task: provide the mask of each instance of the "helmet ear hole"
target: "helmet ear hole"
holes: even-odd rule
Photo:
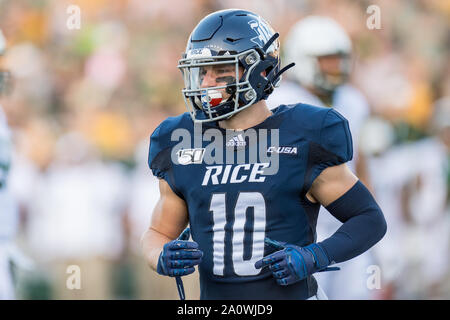
[[[264,75],[266,78],[268,74],[269,75],[274,68],[272,67],[274,66],[270,66],[263,71],[265,73]]]

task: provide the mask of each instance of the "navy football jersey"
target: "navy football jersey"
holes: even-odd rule
[[[165,180],[176,194],[185,200],[189,213],[189,222],[193,239],[204,253],[199,269],[200,277],[201,299],[306,299],[316,294],[317,284],[313,276],[289,286],[279,286],[268,268],[256,269],[254,263],[274,250],[264,246],[264,237],[304,247],[316,241],[316,225],[320,204],[309,202],[305,196],[315,178],[326,168],[344,163],[352,159],[352,140],[347,120],[333,109],[299,104],[294,105],[282,105],[273,110],[273,114],[257,126],[225,136],[231,131],[220,128],[216,122],[202,123],[201,131],[196,129],[188,112],[176,117],[170,117],[160,124],[151,136],[149,158],[149,165],[154,175]],[[218,138],[206,138],[208,132],[221,133],[225,138],[212,150],[208,150],[211,143]],[[216,156],[223,154],[224,161],[220,163],[207,163],[207,155]],[[272,159],[268,156],[277,156],[278,170],[270,172]],[[254,139],[245,133],[251,131],[268,133]],[[179,144],[182,138],[191,142],[191,147]],[[255,146],[259,153],[254,157]],[[225,160],[225,153],[232,156]],[[278,139],[272,134],[278,132]]]

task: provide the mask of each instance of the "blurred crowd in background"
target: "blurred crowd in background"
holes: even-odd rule
[[[0,0],[0,27],[7,41],[7,49],[0,66],[11,70],[13,80],[11,94],[1,97],[1,105],[12,135],[13,153],[7,185],[8,206],[0,204],[0,215],[9,216],[0,220],[0,250],[8,253],[12,264],[14,289],[11,296],[20,299],[177,299],[175,281],[158,276],[146,266],[141,254],[140,237],[148,226],[153,208],[159,196],[157,179],[153,177],[147,165],[149,136],[157,125],[168,116],[186,112],[181,93],[183,82],[177,64],[192,28],[207,14],[224,8],[242,8],[261,14],[280,34],[281,48],[290,28],[299,20],[313,14],[332,17],[346,30],[353,43],[353,65],[350,83],[368,99],[369,114],[360,131],[354,133],[361,153],[366,159],[369,185],[384,212],[388,225],[388,235],[370,252],[373,257],[371,264],[380,268],[361,270],[365,279],[373,276],[372,270],[378,270],[381,277],[380,286],[371,289],[370,293],[350,298],[379,299],[450,299],[449,237],[450,223],[450,58],[450,2],[435,0],[408,1],[294,0],[168,0],[74,0]],[[81,271],[81,290],[68,290],[66,284],[69,265],[78,265]],[[67,8],[74,3],[81,9],[81,29],[69,29]],[[372,30],[367,27],[369,5],[380,6],[381,28]],[[199,298],[195,273],[186,280],[186,298]]]

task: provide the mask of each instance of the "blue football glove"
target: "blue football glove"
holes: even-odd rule
[[[194,266],[200,264],[203,253],[202,251],[198,249],[198,244],[193,241],[188,241],[184,239],[189,239],[189,228],[187,228],[180,236],[179,238],[164,245],[163,249],[159,257],[157,268],[157,273],[172,277],[184,276],[192,273],[195,271]],[[187,234],[187,238],[186,238],[185,234]]]
[[[330,262],[326,254],[320,246],[314,243],[304,247],[283,243],[266,238],[265,239],[265,244],[279,250],[271,254],[256,262],[255,266],[257,269],[268,266],[277,282],[280,285],[286,286],[295,283],[304,279],[315,272],[339,270],[337,267],[328,268]]]

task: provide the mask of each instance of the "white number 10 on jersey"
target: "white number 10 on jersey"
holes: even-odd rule
[[[234,272],[240,276],[248,276],[257,275],[261,270],[254,267],[255,262],[263,258],[264,252],[264,244],[266,221],[266,211],[265,200],[261,193],[255,192],[241,192],[237,199],[234,210],[234,216],[235,218],[233,227],[232,248],[232,260]],[[225,237],[226,211],[226,193],[216,193],[212,195],[210,206],[210,210],[213,214],[213,265],[214,263],[213,272],[216,275],[224,275]],[[244,260],[244,227],[246,220],[246,212],[249,207],[254,208],[254,218],[252,238],[252,254],[250,260]]]

